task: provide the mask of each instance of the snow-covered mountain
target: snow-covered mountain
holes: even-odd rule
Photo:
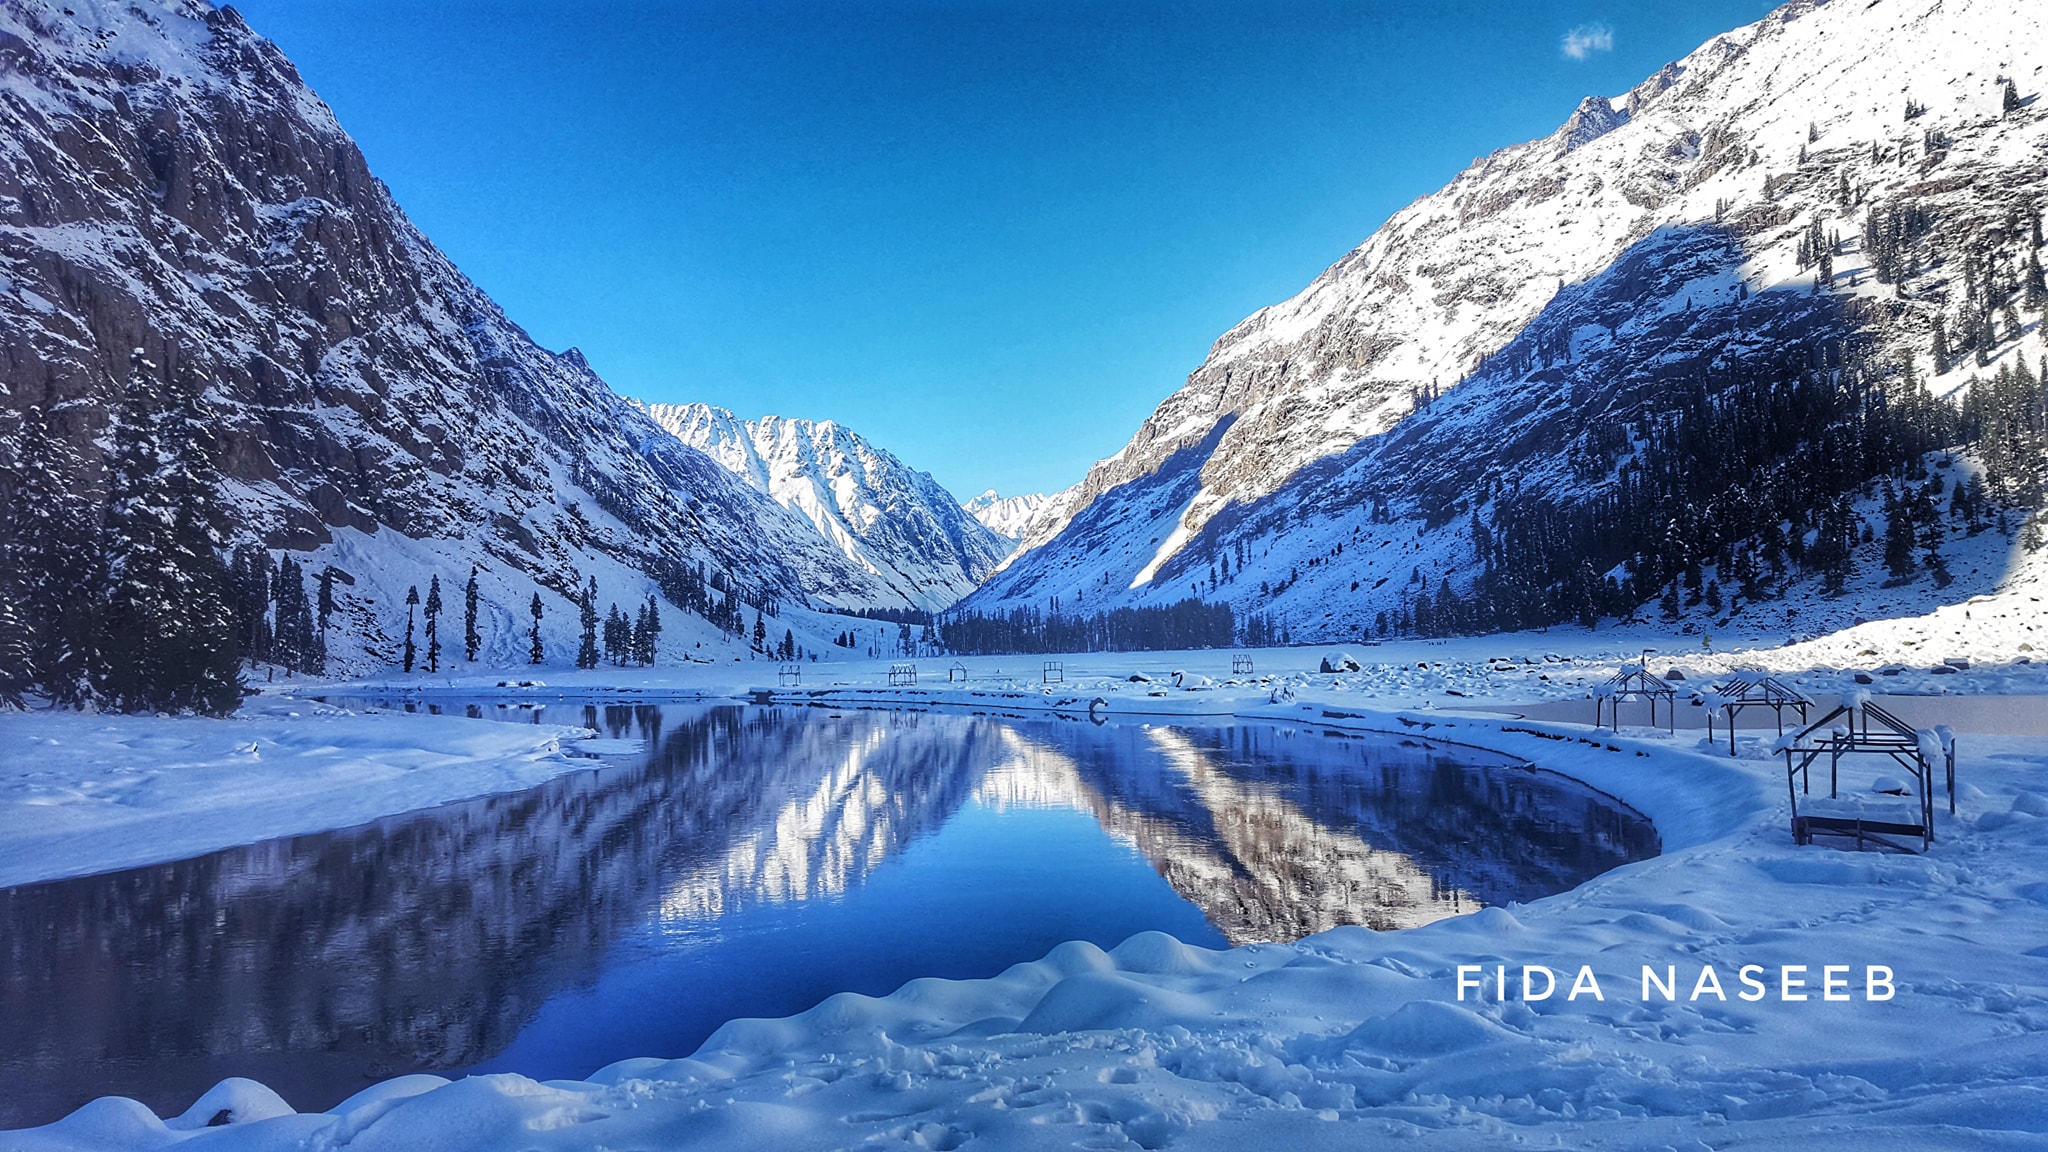
[[[967,512],[991,531],[1014,542],[1022,538],[1035,520],[1058,498],[1036,493],[1003,497],[994,489],[989,489],[962,505]]]
[[[927,611],[947,608],[978,585],[1012,547],[976,520],[928,474],[906,466],[900,459],[838,424],[772,416],[749,422],[720,407],[694,403],[646,405],[653,420],[683,443],[704,453],[755,489],[807,519],[821,537],[886,590],[865,607],[896,607],[906,602]]]
[[[88,520],[107,486],[102,446],[137,348],[164,374],[200,378],[220,439],[239,540],[315,556],[308,569],[340,568],[344,603],[331,653],[359,658],[406,614],[398,605],[411,583],[462,581],[479,565],[487,657],[524,659],[528,598],[543,590],[552,652],[576,627],[565,595],[595,576],[602,596],[630,604],[656,590],[680,604],[700,571],[767,600],[844,606],[919,603],[823,542],[808,524],[666,432],[602,382],[579,353],[542,350],[410,223],[332,115],[279,52],[233,11],[194,0],[8,0],[0,19],[0,462],[51,461]],[[48,442],[22,443],[25,411],[47,414]]]
[[[1499,555],[1664,504],[1645,468],[1689,412],[1697,429],[1795,379],[1840,396],[1839,433],[1924,407],[1922,385],[1948,400],[2042,352],[2037,280],[2040,196],[2048,170],[2048,9],[2026,0],[1795,0],[1756,24],[1716,37],[1617,98],[1590,97],[1550,136],[1481,156],[1443,188],[1408,205],[1294,298],[1261,310],[1223,335],[1183,388],[1163,402],[1123,449],[1093,467],[1066,510],[1031,526],[1016,557],[964,605],[986,611],[1085,595],[1091,608],[1201,596],[1272,615],[1298,638],[1355,636],[1450,584],[1462,596]],[[1758,522],[1756,500],[1771,499],[1784,516],[1769,536],[1798,550],[1841,526],[1818,523],[1807,446],[1789,448],[1673,511],[1668,547],[1647,546],[1643,527],[1589,576],[1650,599],[1671,563],[1724,580],[1774,545],[1715,527]],[[1851,499],[1866,513],[1885,496],[1866,451]],[[1969,413],[1927,419],[1935,447],[1954,443]],[[1567,579],[1529,574],[1556,616]],[[1614,562],[1626,556],[1643,569],[1640,587]]]

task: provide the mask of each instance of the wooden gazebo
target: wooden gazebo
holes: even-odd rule
[[[1744,709],[1767,708],[1773,712],[1779,737],[1785,733],[1785,715],[1788,710],[1796,713],[1800,724],[1805,725],[1814,702],[1796,688],[1765,672],[1754,670],[1740,670],[1710,689],[1708,696],[1709,743],[1714,741],[1712,713],[1716,708],[1725,714],[1731,756],[1735,755],[1735,734],[1737,717]]]
[[[1624,669],[1595,689],[1594,696],[1596,706],[1595,727],[1601,727],[1604,716],[1608,725],[1618,730],[1620,705],[1625,701],[1647,701],[1650,711],[1648,724],[1653,727],[1659,699],[1664,702],[1667,714],[1667,729],[1675,734],[1675,710],[1676,690],[1661,678],[1649,673],[1646,662],[1641,666]]]
[[[1955,740],[1945,728],[1917,731],[1884,708],[1857,693],[1783,743],[1795,843],[1809,844],[1816,835],[1843,835],[1856,839],[1859,850],[1866,841],[1905,851],[1911,850],[1891,836],[1920,837],[1923,852],[1934,840],[1934,773],[1937,760],[1943,765],[1950,814],[1955,812]],[[1811,793],[1810,766],[1824,755],[1830,760],[1829,799],[1839,798],[1839,768],[1845,755],[1874,755],[1886,757],[1912,776],[1917,797],[1917,818],[1902,820],[1867,819],[1860,815],[1800,813],[1800,795]]]

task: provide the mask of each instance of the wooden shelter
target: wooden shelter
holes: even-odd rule
[[[1887,837],[1920,837],[1923,852],[1933,843],[1935,763],[1943,765],[1950,814],[1955,812],[1955,740],[1946,729],[1917,730],[1858,693],[1783,742],[1795,843],[1810,844],[1816,835],[1841,835],[1855,838],[1859,851],[1866,841],[1909,852],[1908,846]],[[1838,799],[1842,758],[1854,755],[1883,756],[1912,775],[1916,804],[1908,819],[1873,819],[1859,815],[1800,812],[1800,795],[1811,793],[1810,768],[1822,755],[1829,758],[1829,799]]]
[[[913,664],[892,664],[889,669],[888,676],[888,686],[893,687],[915,686],[917,679],[917,667]]]
[[[800,685],[801,665],[793,663],[783,663],[778,669],[778,687],[791,687]]]
[[[1624,669],[1594,690],[1596,708],[1595,727],[1602,726],[1604,716],[1609,726],[1618,729],[1620,705],[1625,701],[1646,701],[1649,706],[1649,725],[1654,727],[1658,701],[1664,701],[1667,714],[1667,729],[1675,734],[1675,710],[1676,690],[1661,678],[1649,673],[1646,663],[1637,667]]]
[[[1739,670],[1709,690],[1709,743],[1714,741],[1712,712],[1717,709],[1725,714],[1731,756],[1735,755],[1735,734],[1737,717],[1745,709],[1768,708],[1773,712],[1779,737],[1785,734],[1785,714],[1788,710],[1796,712],[1800,725],[1807,724],[1809,710],[1815,706],[1814,702],[1793,686],[1760,670]]]
[[[963,683],[967,682],[968,678],[967,670],[964,664],[956,661],[948,669],[948,683],[958,682]]]
[[[1064,683],[1064,668],[1063,661],[1049,660],[1043,662],[1042,676],[1043,683]]]

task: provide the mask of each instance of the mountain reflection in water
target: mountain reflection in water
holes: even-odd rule
[[[469,716],[576,721],[647,749],[521,792],[444,806],[342,831],[277,840],[171,864],[0,891],[0,1128],[50,1121],[98,1094],[125,1094],[172,1113],[230,1074],[263,1080],[301,1109],[327,1108],[375,1078],[415,1071],[457,1072],[501,1061],[537,1076],[581,1075],[620,1057],[685,1055],[728,1016],[790,1014],[841,988],[881,995],[916,975],[987,976],[1071,938],[1110,946],[1134,931],[1157,927],[1202,945],[1292,939],[1341,924],[1408,927],[1482,906],[1549,895],[1658,849],[1653,828],[1595,792],[1473,749],[1253,724],[1206,728],[999,720],[960,715],[687,705],[549,706],[454,705]]]

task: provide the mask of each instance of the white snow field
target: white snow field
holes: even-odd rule
[[[839,994],[796,1018],[732,1021],[689,1057],[653,1052],[575,1081],[411,1076],[376,1085],[328,1112],[299,1114],[261,1085],[231,1079],[168,1120],[127,1099],[104,1098],[49,1126],[0,1134],[0,1149],[362,1149],[1301,1148],[1537,1146],[1624,1148],[2035,1148],[2048,1146],[2048,734],[2048,671],[1988,635],[1966,671],[1928,671],[1966,638],[1933,617],[1871,624],[1854,636],[1706,655],[1696,639],[1620,629],[1349,648],[1359,673],[1315,674],[1329,648],[1253,652],[1257,674],[1232,678],[1226,651],[1060,656],[1067,683],[1045,686],[1040,656],[967,658],[969,685],[943,686],[948,659],[920,660],[919,690],[885,688],[887,661],[806,665],[799,693],[993,710],[1086,707],[1099,696],[1130,723],[1147,713],[1284,718],[1312,727],[1399,731],[1500,749],[1612,793],[1656,822],[1664,852],[1554,897],[1395,932],[1346,927],[1298,941],[1211,952],[1146,933],[1109,952],[1073,942],[989,980],[916,980],[886,998]],[[100,825],[127,841],[161,837],[165,858],[216,845],[168,817],[143,828],[94,796],[128,779],[92,758],[162,740],[203,772],[195,788],[155,770],[132,808],[227,813],[273,800],[334,825],[561,770],[549,742],[574,732],[439,717],[320,714],[310,701],[270,697],[245,721],[0,716],[0,747],[59,740],[35,765],[64,818],[72,839]],[[1880,684],[1922,709],[2002,698],[2005,736],[1961,730],[1957,815],[1940,802],[1933,851],[1912,857],[1792,844],[1782,766],[1755,740],[1733,759],[1689,729],[1602,731],[1475,710],[1578,699],[1643,646],[1699,690],[1722,666],[1770,666],[1823,695],[1922,647],[1936,652]],[[650,672],[622,687],[650,694],[732,692],[773,680],[773,669],[757,664]],[[362,767],[323,800],[281,779],[354,737]],[[39,852],[61,865],[61,836],[23,839],[24,801],[10,801],[0,853],[18,880]],[[547,697],[616,690],[619,675],[549,673],[547,685],[497,691]],[[483,675],[408,685],[421,694],[496,689]],[[1557,974],[1549,999],[1521,999],[1523,966]],[[7,756],[5,789],[23,796],[29,757]],[[1866,793],[1880,772],[1845,769],[1844,789]],[[259,745],[256,764],[234,759],[238,731]],[[1601,992],[1568,998],[1584,965]],[[249,821],[249,836],[306,829]],[[103,848],[105,866],[151,853]],[[497,738],[508,765],[482,769]]]
[[[380,817],[480,795],[526,789],[567,771],[596,767],[595,755],[621,745],[582,728],[404,714],[355,715],[319,704],[258,697],[233,719],[0,712],[0,887],[188,858],[226,847],[364,823]]]

